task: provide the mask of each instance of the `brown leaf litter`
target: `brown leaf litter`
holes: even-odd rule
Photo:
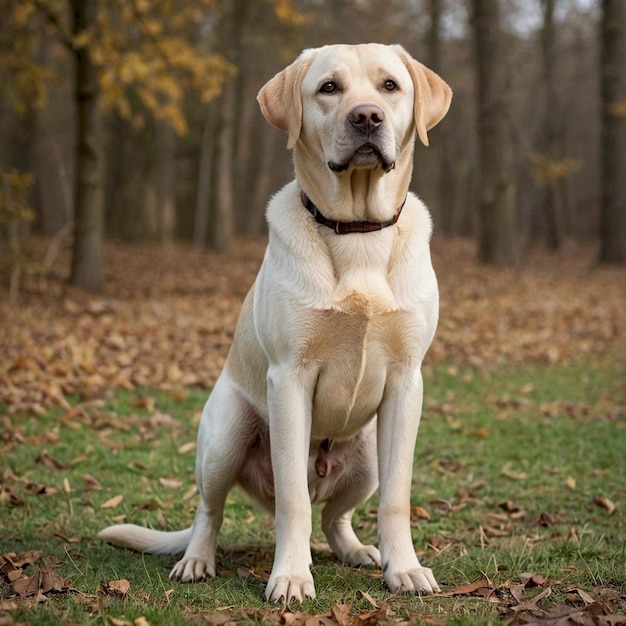
[[[9,305],[7,298],[0,298],[0,344],[4,347],[0,368],[0,401],[11,412],[38,414],[55,405],[71,411],[67,397],[77,393],[88,401],[103,397],[107,390],[149,388],[174,391],[187,387],[212,388],[223,365],[243,298],[254,279],[264,252],[265,240],[239,240],[228,255],[197,250],[183,244],[132,246],[107,244],[106,291],[98,298],[36,273],[25,276],[17,308]],[[426,361],[484,366],[512,362],[566,362],[603,354],[626,353],[626,270],[596,267],[593,248],[569,247],[554,257],[534,252],[521,270],[495,269],[475,262],[473,246],[467,242],[434,240],[433,257],[440,284],[441,306],[439,329]],[[33,259],[45,257],[46,241],[32,240],[28,254]],[[58,258],[59,274],[69,271],[69,255]],[[487,437],[487,431],[474,436]]]

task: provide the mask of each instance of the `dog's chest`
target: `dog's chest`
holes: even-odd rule
[[[344,439],[351,436],[373,417],[381,402],[389,377],[396,375],[399,369],[412,366],[414,349],[418,341],[418,329],[413,316],[401,311],[372,312],[372,303],[361,294],[352,293],[349,310],[329,310],[316,312],[308,324],[308,331],[299,351],[299,366],[314,373],[315,382],[312,400],[313,415],[312,436],[318,438]]]

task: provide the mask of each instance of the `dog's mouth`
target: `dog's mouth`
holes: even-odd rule
[[[351,156],[345,162],[337,163],[329,160],[328,165],[332,172],[339,173],[344,172],[351,166],[359,168],[370,168],[379,166],[386,173],[395,168],[395,162],[387,159],[376,145],[370,142],[366,142],[357,148]]]

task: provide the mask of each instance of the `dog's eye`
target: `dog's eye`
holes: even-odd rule
[[[328,81],[324,83],[323,83],[321,87],[320,88],[320,93],[330,94],[335,93],[338,89],[338,88],[337,84],[333,81]]]
[[[383,87],[385,90],[390,92],[394,91],[398,89],[398,86],[396,82],[390,79],[389,79],[384,82]]]

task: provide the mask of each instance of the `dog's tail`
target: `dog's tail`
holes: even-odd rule
[[[98,533],[99,537],[116,546],[130,549],[138,552],[154,554],[175,554],[184,552],[190,540],[192,527],[178,531],[161,531],[130,524],[120,524],[107,527]]]

